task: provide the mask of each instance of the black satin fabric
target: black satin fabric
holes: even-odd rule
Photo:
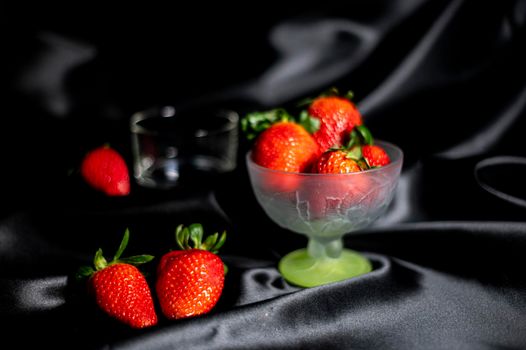
[[[487,2],[471,0],[358,0],[291,11],[260,4],[242,5],[239,13],[200,8],[172,11],[143,7],[140,17],[124,16],[118,8],[37,11],[39,16],[28,16],[24,9],[5,10],[3,16],[9,25],[3,49],[5,79],[0,146],[0,313],[2,317],[2,349],[12,340],[17,348],[125,349],[526,349],[526,149],[524,142],[526,107],[526,0]],[[243,114],[256,109],[289,106],[297,99],[316,94],[331,86],[353,90],[364,119],[377,138],[396,143],[404,150],[404,167],[395,198],[385,215],[369,228],[345,236],[345,246],[364,252],[373,261],[374,271],[361,277],[305,290],[285,283],[275,267],[281,256],[306,244],[304,237],[282,229],[267,218],[253,196],[243,159],[250,144],[240,138],[238,166],[233,172],[202,181],[192,181],[170,191],[149,190],[133,184],[129,197],[111,198],[93,192],[80,179],[76,170],[83,153],[95,146],[109,141],[132,165],[128,120],[132,112],[156,104],[225,107]],[[147,253],[158,257],[173,247],[175,226],[200,221],[208,232],[226,229],[229,235],[221,254],[229,269],[220,303],[208,315],[173,322],[160,317],[159,325],[145,330],[131,330],[101,313],[73,276],[79,266],[88,264],[99,246],[111,257],[127,227],[131,234],[127,255]],[[144,269],[153,286],[155,262]]]

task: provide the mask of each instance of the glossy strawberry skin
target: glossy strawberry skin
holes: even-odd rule
[[[186,251],[182,250],[173,250],[163,255],[157,267],[157,275],[160,275],[167,265],[172,261],[179,255],[184,253]]]
[[[362,153],[364,158],[369,166],[370,167],[381,167],[386,165],[390,163],[390,159],[384,149],[379,146],[375,145],[364,145],[362,148]]]
[[[224,267],[221,259],[216,255],[208,251],[199,249],[190,249],[171,256],[168,260],[165,266],[161,269],[157,279],[156,290],[160,306],[163,313],[168,319],[178,319],[190,317],[208,313],[216,304],[221,296],[224,285]]]
[[[84,158],[81,165],[81,175],[88,184],[97,190],[104,192],[107,196],[124,196],[129,194],[130,190],[130,183],[128,167],[122,156],[115,150],[107,146],[103,146],[90,151]]]
[[[278,122],[267,129],[259,135],[253,147],[252,158],[255,163],[267,168],[289,172],[303,172],[311,166],[319,154],[319,149],[317,144],[309,133],[301,125],[291,122]]]
[[[357,172],[362,171],[358,164],[347,156],[346,152],[339,150],[330,151],[323,153],[316,163],[315,166],[315,172],[325,174],[341,174],[346,173]]]
[[[157,318],[150,289],[145,278],[142,274],[135,266],[122,263],[116,263],[94,273],[90,280],[90,286],[95,295],[96,301],[99,307],[110,316],[134,328],[144,328],[157,324]]]
[[[311,190],[311,194],[308,198],[310,216],[313,218],[324,218],[328,216],[340,215],[344,215],[345,211],[350,208],[363,191],[367,185],[367,179],[362,175],[358,175],[326,177],[318,185],[315,189]],[[332,150],[322,154],[316,163],[313,171],[320,174],[339,174],[358,173],[362,170],[355,160],[349,158],[346,152],[341,150]]]
[[[320,97],[314,100],[309,107],[308,114],[320,120],[320,129],[314,133],[313,137],[320,147],[320,151],[325,151],[334,146],[338,147],[344,143],[346,138],[355,126],[362,125],[362,118],[360,113],[354,104],[346,98],[335,96],[330,96],[326,97]]]

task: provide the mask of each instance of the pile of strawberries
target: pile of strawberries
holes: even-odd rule
[[[359,111],[351,100],[352,93],[341,97],[335,89],[328,93],[311,100],[307,100],[307,109],[300,112],[298,117],[293,117],[285,109],[274,109],[269,111],[249,113],[242,121],[242,128],[248,137],[255,140],[252,150],[252,160],[256,163],[267,168],[289,172],[302,173],[346,173],[357,172],[384,166],[390,163],[390,158],[382,147],[373,144],[373,138],[370,132],[363,123],[362,117]]]
[[[155,289],[160,308],[165,317],[170,320],[190,317],[208,313],[217,303],[222,293],[226,268],[216,251],[225,243],[226,233],[209,235],[203,242],[203,227],[199,224],[193,224],[186,227],[179,225],[176,230],[176,239],[181,250],[173,250],[163,255],[157,267]],[[157,325],[158,319],[151,291],[145,277],[136,266],[151,261],[154,257],[150,255],[143,255],[120,258],[128,243],[129,233],[127,229],[122,241],[112,260],[108,262],[104,257],[101,248],[96,253],[94,259],[94,267],[82,267],[77,274],[77,278],[88,278],[88,288],[100,309],[110,316],[134,328],[143,328]]]

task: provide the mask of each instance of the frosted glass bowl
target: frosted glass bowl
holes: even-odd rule
[[[383,167],[347,174],[328,174],[294,173],[274,170],[257,165],[252,161],[251,152],[247,152],[246,161],[251,185],[258,202],[268,216],[278,225],[295,233],[305,234],[309,239],[307,249],[301,249],[288,254],[279,262],[279,269],[285,279],[299,286],[310,287],[346,279],[371,271],[371,263],[358,252],[343,248],[342,236],[345,234],[365,228],[384,213],[392,200],[399,178],[403,161],[403,153],[400,148],[388,142],[378,141],[374,143],[384,148],[392,162]]]

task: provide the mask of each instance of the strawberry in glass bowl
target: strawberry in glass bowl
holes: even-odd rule
[[[246,163],[252,189],[259,204],[268,216],[281,227],[308,237],[307,247],[289,253],[280,260],[278,267],[281,274],[290,283],[304,287],[311,287],[343,280],[370,272],[372,268],[370,261],[360,253],[344,247],[343,236],[369,226],[386,211],[393,198],[400,175],[403,161],[403,152],[398,146],[387,142],[374,140],[370,132],[362,122],[356,123],[356,117],[341,127],[332,147],[324,149],[327,144],[327,136],[319,144],[315,136],[320,127],[312,130],[309,125],[303,126],[305,118],[291,118],[289,114],[280,109],[271,111],[271,121],[254,139],[254,144],[246,156]],[[247,116],[261,118],[261,111]],[[288,120],[286,130],[281,130],[284,119]],[[321,124],[323,130],[335,129]]]

